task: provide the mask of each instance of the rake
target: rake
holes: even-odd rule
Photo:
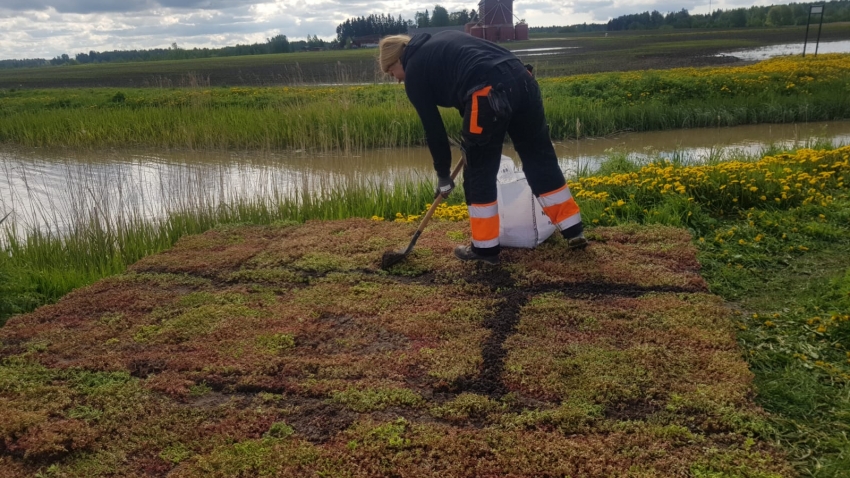
[[[416,243],[432,216],[436,209],[443,199],[442,194],[437,194],[434,201],[425,215],[406,249],[399,251],[388,251],[384,253],[381,262],[381,268],[386,269],[404,260],[410,253],[413,249]],[[465,163],[465,154],[462,149],[462,157],[451,173],[451,180],[454,181]]]

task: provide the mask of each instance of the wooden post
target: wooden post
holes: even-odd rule
[[[818,34],[816,42],[816,49],[815,56],[817,55],[817,51],[819,44],[820,32],[821,34],[823,20],[823,16],[825,5],[811,5],[807,21],[807,27],[805,36],[804,41],[804,47],[802,56],[805,57],[806,50],[810,24],[812,15],[819,14],[820,18]]]

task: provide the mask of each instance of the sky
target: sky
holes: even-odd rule
[[[168,48],[175,43],[181,48],[212,48],[261,42],[278,34],[286,35],[291,40],[306,39],[307,35],[315,35],[326,40],[334,39],[336,26],[349,18],[382,13],[412,19],[417,11],[433,10],[435,3],[444,7],[450,12],[478,8],[477,0],[466,1],[322,0],[0,0],[0,59],[46,58],[98,51]],[[686,9],[692,14],[703,14],[709,11],[709,0],[514,0],[514,14],[517,19],[525,19],[530,26],[570,25],[580,23],[604,22],[621,15],[656,10],[664,13]],[[788,3],[782,0],[711,0],[711,9],[730,9],[744,6]]]

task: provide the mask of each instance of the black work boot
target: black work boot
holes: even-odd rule
[[[583,223],[579,222],[579,223],[562,231],[562,235],[568,243],[568,248],[571,250],[578,250],[583,249],[588,246],[588,241],[583,234]]]
[[[578,235],[578,236],[568,239],[568,248],[571,250],[578,250],[586,248],[588,244],[587,240],[583,234]]]
[[[461,246],[457,246],[454,250],[454,255],[459,259],[463,261],[477,261],[493,265],[498,265],[500,261],[499,255],[481,255],[472,250],[472,246],[468,245],[463,245]]]

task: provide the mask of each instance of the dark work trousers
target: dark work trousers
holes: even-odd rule
[[[463,184],[470,215],[473,238],[473,251],[482,255],[499,254],[498,236],[497,193],[496,182],[505,134],[509,134],[522,163],[522,168],[533,194],[538,197],[545,211],[566,237],[575,237],[581,233],[581,222],[577,207],[569,192],[550,138],[538,84],[519,60],[512,60],[495,65],[482,79],[482,83],[467,94],[464,113],[462,145],[467,155]],[[547,197],[558,204],[548,210],[545,201]]]

